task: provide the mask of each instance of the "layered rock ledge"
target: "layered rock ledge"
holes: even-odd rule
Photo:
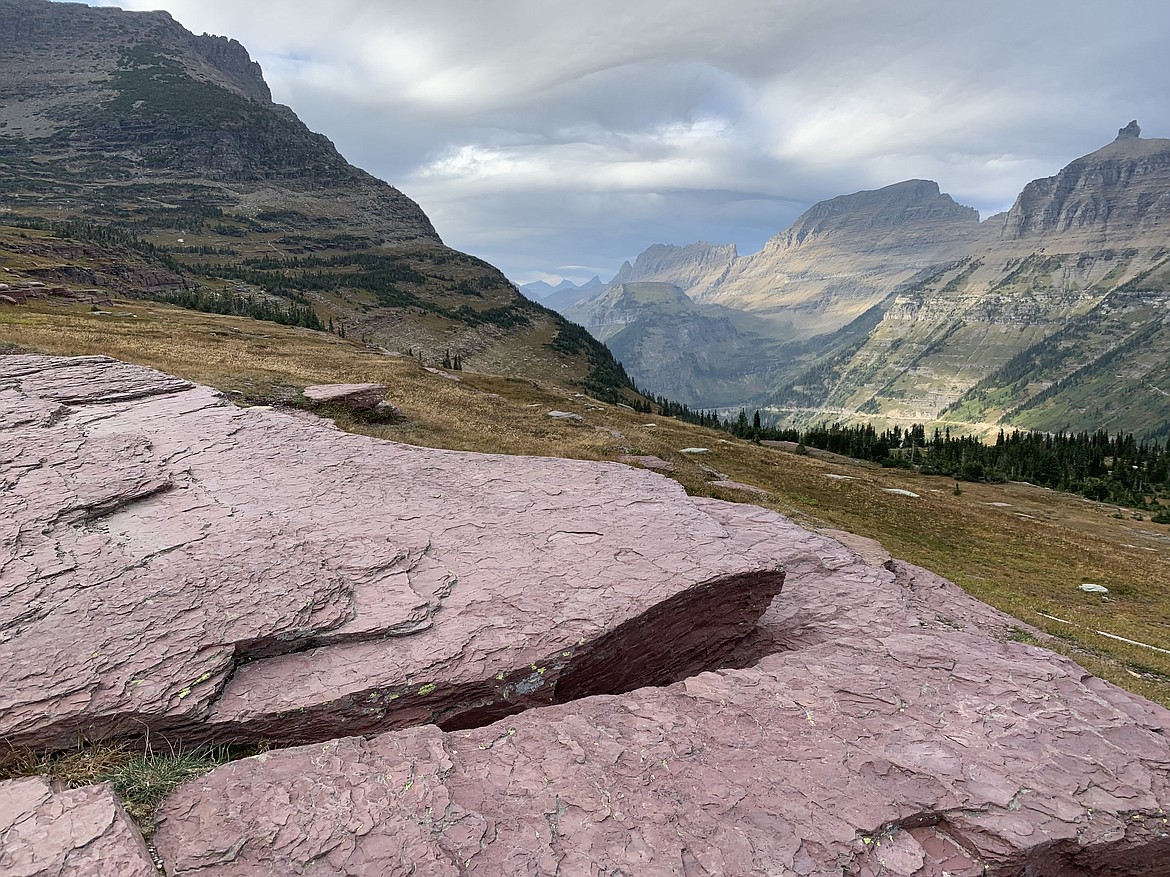
[[[0,357],[0,738],[13,746],[45,750],[71,747],[81,740],[160,738],[170,743],[255,741],[298,743],[433,722],[456,728],[488,721],[532,705],[668,682],[721,663],[777,595],[784,575],[758,534],[715,517],[670,481],[625,466],[428,450],[345,434],[314,418],[233,407],[213,390],[107,358]]]
[[[283,750],[228,764],[180,789],[163,805],[156,844],[173,877],[224,877],[284,873],[327,875],[795,875],[887,877],[1170,876],[1170,712],[1093,677],[1064,657],[1004,637],[1014,622],[926,571],[893,560],[876,567],[834,541],[810,533],[769,512],[758,510],[739,524],[771,532],[776,552],[790,568],[785,590],[740,658],[752,666],[706,672],[669,686],[585,699],[515,715],[485,727],[447,733],[431,725],[388,734]]]

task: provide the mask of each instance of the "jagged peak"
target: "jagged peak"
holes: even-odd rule
[[[1017,239],[1031,235],[1093,230],[1103,235],[1108,227],[1114,233],[1166,215],[1165,183],[1170,162],[1170,139],[1142,138],[1140,125],[1135,119],[1118,131],[1116,139],[1095,151],[1072,161],[1053,176],[1033,180],[1024,187],[1012,208],[1004,217],[1001,239]],[[1145,199],[1135,194],[1145,189]]]
[[[193,39],[194,48],[205,60],[226,76],[249,97],[271,103],[271,93],[259,64],[253,60],[245,47],[235,39],[205,33]]]
[[[1133,120],[1127,125],[1119,130],[1116,140],[1135,139],[1140,138],[1141,130],[1137,120]]]

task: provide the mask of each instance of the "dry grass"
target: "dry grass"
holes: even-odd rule
[[[956,496],[952,480],[801,456],[736,440],[721,433],[581,398],[557,376],[538,383],[463,372],[459,383],[423,371],[415,360],[382,354],[332,336],[243,319],[218,317],[142,302],[118,302],[107,317],[77,307],[0,308],[0,341],[55,354],[104,354],[165,370],[248,399],[290,397],[305,384],[368,381],[388,384],[390,400],[405,412],[406,424],[377,426],[343,421],[341,426],[383,438],[421,445],[464,450],[611,460],[624,453],[653,454],[675,463],[677,480],[693,493],[762,504],[812,527],[837,527],[879,540],[895,555],[938,572],[985,601],[1057,637],[1046,644],[1071,655],[1097,675],[1170,706],[1170,655],[1101,636],[1098,630],[1170,650],[1170,528],[1134,519],[1133,512],[1026,485],[964,485]],[[701,463],[768,491],[764,497],[734,492],[712,484]],[[1082,582],[1095,582],[1111,588],[1108,602],[1079,591]],[[583,421],[556,421],[546,415],[553,408],[581,414]],[[699,459],[679,452],[693,445],[712,451]],[[918,498],[888,494],[884,488],[911,490]]]
[[[174,789],[183,783],[206,773],[223,763],[258,752],[256,748],[203,747],[186,751],[140,751],[121,746],[92,744],[70,751],[47,756],[30,753],[11,753],[4,768],[0,769],[0,778],[45,775],[69,788],[110,782],[129,815],[141,826],[148,838],[153,827],[153,814],[159,804]]]

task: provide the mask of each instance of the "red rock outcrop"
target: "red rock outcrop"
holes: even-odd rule
[[[340,432],[320,420],[230,406],[217,393],[159,373],[98,357],[72,359],[0,356],[0,736],[11,745],[53,750],[88,740],[163,737],[171,742],[260,740],[293,744],[430,722],[459,728],[560,699],[667,682],[722,662],[778,593],[784,575],[756,533],[719,521],[672,482],[620,465],[447,452],[398,445]]]
[[[68,359],[0,356],[0,673],[0,734],[15,743],[53,749],[83,736],[312,743],[233,762],[179,788],[161,806],[154,845],[170,877],[457,875],[811,875],[863,877],[1170,877],[1170,712],[1095,678],[1070,660],[1008,636],[1020,624],[928,572],[890,558],[878,545],[846,535],[852,549],[761,508],[687,496],[672,481],[620,465],[438,452],[346,435],[313,418],[229,407],[213,390],[99,357]],[[39,778],[0,785],[0,856],[15,874],[105,874],[86,857],[117,835],[108,859],[135,876],[142,843],[100,787],[56,793]]]
[[[40,776],[0,783],[0,873],[10,877],[155,877],[158,873],[137,827],[131,822],[109,786],[105,785],[58,791]]]
[[[737,875],[772,874],[926,877],[1132,875],[1170,875],[1170,713],[1091,676],[1063,656],[1002,638],[1012,621],[923,570],[896,562],[876,568],[833,541],[809,533],[769,512],[758,510],[739,525],[767,532],[790,569],[785,594],[763,624],[768,649],[786,649],[745,668],[703,673],[671,686],[583,700],[524,713],[485,727],[446,733],[434,726],[271,753],[230,764],[182,788],[164,804],[156,843],[173,876],[222,877],[283,873],[327,875]]]

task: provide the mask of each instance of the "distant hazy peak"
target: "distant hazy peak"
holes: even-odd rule
[[[950,223],[972,229],[978,227],[978,210],[956,203],[950,195],[942,193],[937,183],[929,180],[912,179],[874,190],[865,190],[818,202],[798,218],[789,228],[772,239],[771,245],[798,246],[807,240],[846,234],[851,236],[884,228],[891,229],[908,225]]]
[[[610,283],[615,284],[644,281],[649,282],[666,282],[675,284],[692,294],[699,293],[718,281],[737,257],[735,244],[714,245],[704,241],[700,241],[684,246],[654,243],[639,255],[633,265],[627,260]]]

